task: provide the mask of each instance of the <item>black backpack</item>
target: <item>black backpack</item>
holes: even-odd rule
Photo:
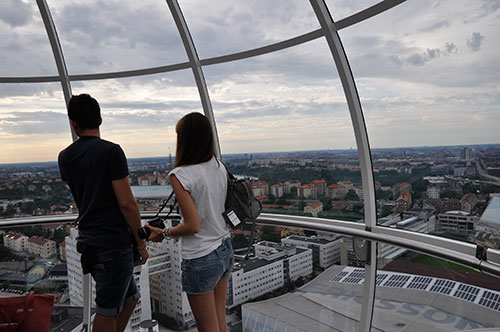
[[[244,225],[250,222],[255,223],[255,221],[262,211],[262,206],[260,201],[256,199],[253,193],[252,184],[249,178],[244,178],[238,179],[228,170],[227,166],[223,163],[228,174],[228,181],[227,194],[225,202],[225,211],[223,214],[225,220],[229,227],[233,229],[243,229]]]
[[[248,258],[254,240],[256,219],[260,214],[262,210],[262,206],[260,201],[256,199],[253,192],[251,180],[248,178],[237,179],[228,169],[224,162],[223,164],[228,174],[228,183],[227,194],[225,202],[225,209],[223,216],[228,226],[233,229],[242,229],[246,223],[252,223],[251,231],[246,258]]]

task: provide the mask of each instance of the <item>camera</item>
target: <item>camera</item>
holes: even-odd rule
[[[165,228],[164,219],[162,218],[153,218],[155,219],[151,219],[148,223],[150,226],[158,228],[163,229]],[[143,227],[138,230],[138,232],[139,238],[143,239],[147,239],[150,235],[151,234],[151,230],[150,229],[146,227]]]

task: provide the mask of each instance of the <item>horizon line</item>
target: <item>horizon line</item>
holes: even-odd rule
[[[490,146],[500,145],[500,143],[479,143],[477,144],[469,144],[447,145],[431,145],[417,146],[395,147],[371,148],[370,147],[370,151],[378,150],[407,149],[414,149],[437,148],[444,147],[448,148],[457,147]],[[307,150],[298,150],[280,151],[258,152],[227,153],[223,153],[222,156],[235,155],[256,155],[263,154],[286,153],[297,153],[325,151],[350,151],[352,152],[357,151],[357,148],[346,148],[340,149],[329,149]],[[24,162],[4,163],[0,163],[0,167],[6,167],[18,165],[26,165],[49,164],[57,164],[57,161],[38,161]],[[127,157],[127,160],[152,159],[158,159],[169,158],[172,156],[152,156],[146,157]]]

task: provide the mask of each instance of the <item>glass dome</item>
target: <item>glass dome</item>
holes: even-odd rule
[[[189,111],[205,113],[215,127],[217,152],[236,172],[255,177],[254,192],[263,201],[264,213],[259,219],[259,240],[289,244],[312,251],[311,273],[300,280],[308,280],[295,291],[264,299],[271,291],[253,295],[261,301],[250,303],[237,297],[236,287],[229,297],[227,308],[238,317],[244,331],[396,331],[415,330],[450,331],[500,327],[500,251],[478,233],[500,236],[500,214],[494,213],[500,191],[499,103],[500,51],[500,6],[494,0],[445,2],[428,0],[345,1],[341,0],[196,2],[180,0],[114,1],[11,0],[0,3],[0,33],[4,46],[0,51],[0,205],[0,230],[51,222],[66,223],[69,219],[56,220],[57,207],[72,201],[61,193],[59,202],[46,203],[58,176],[54,163],[60,150],[77,138],[68,125],[65,106],[72,94],[89,93],[102,105],[102,136],[121,145],[129,158],[132,185],[144,183],[164,185],[161,174],[168,170],[175,147],[175,122]],[[175,301],[159,288],[153,296],[160,264],[153,274],[150,268],[151,305],[148,312],[167,314],[180,324],[190,325],[193,319],[183,297],[176,298],[180,310],[165,309]],[[332,250],[329,264],[320,260],[322,250]],[[144,219],[152,202],[144,198]],[[289,280],[291,258],[285,264]],[[137,331],[139,317],[129,328]],[[174,256],[173,245],[164,250]],[[168,268],[175,271],[174,257]],[[49,219],[31,219],[39,214]]]

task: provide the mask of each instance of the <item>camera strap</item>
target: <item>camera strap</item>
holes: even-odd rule
[[[174,194],[174,193],[173,189],[171,193],[168,197],[164,202],[159,210],[153,219],[158,217],[160,213],[161,213],[168,203]],[[167,215],[164,219],[167,219],[168,217],[172,212],[175,206],[177,201],[175,197],[174,199],[174,203],[170,206],[170,209]]]

